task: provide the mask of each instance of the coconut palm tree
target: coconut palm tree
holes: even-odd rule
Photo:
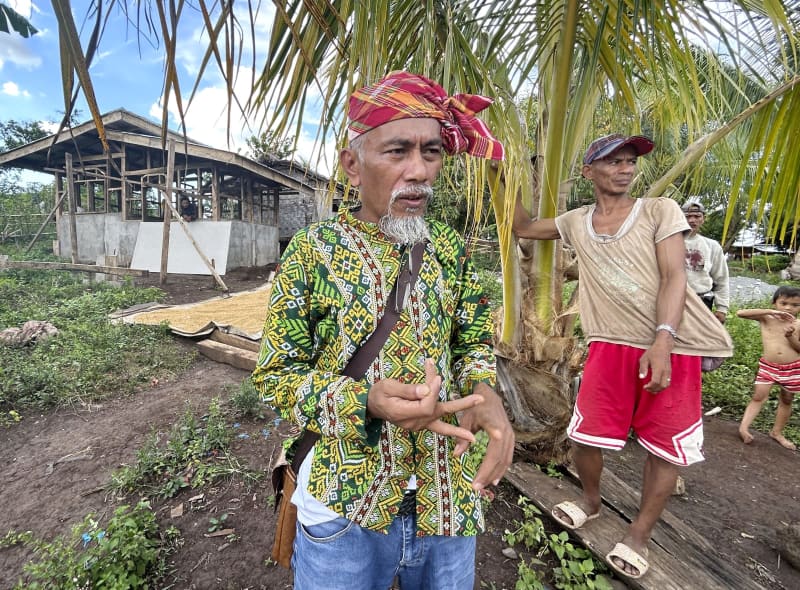
[[[497,222],[503,267],[504,305],[498,320],[497,347],[502,357],[502,386],[513,418],[522,457],[542,460],[560,457],[565,450],[564,431],[572,400],[571,385],[583,353],[573,335],[574,305],[562,301],[564,274],[571,262],[556,241],[520,245],[520,255],[508,222],[517,197],[537,216],[553,217],[564,210],[577,170],[577,160],[592,136],[617,130],[631,134],[645,129],[663,138],[683,138],[642,171],[638,192],[647,196],[669,194],[714,148],[719,167],[730,169],[729,224],[740,189],[749,188],[745,199],[752,210],[771,202],[772,232],[791,232],[798,212],[800,95],[795,72],[797,31],[788,16],[795,2],[739,0],[730,2],[647,0],[358,0],[276,0],[268,53],[243,109],[272,113],[261,125],[279,136],[301,124],[310,103],[321,104],[320,139],[343,138],[343,105],[353,88],[375,81],[393,69],[408,69],[435,79],[450,91],[492,95],[497,102],[482,114],[506,147],[507,158],[497,169],[467,156],[465,197],[478,207],[487,186]],[[173,98],[182,114],[193,96],[184,102],[175,65],[177,23],[184,11],[196,6],[203,15],[209,43],[197,79],[214,63],[227,79],[230,108],[238,107],[232,89],[243,46],[256,43],[257,4],[229,1],[218,3],[154,0],[128,7],[166,46],[164,107]],[[65,2],[53,0],[61,25],[65,102],[81,87],[99,124],[87,67],[100,39],[94,35],[83,52]],[[92,3],[97,32],[102,30],[103,6],[112,1]],[[738,149],[724,148],[733,137]]]

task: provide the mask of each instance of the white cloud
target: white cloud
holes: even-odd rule
[[[30,98],[30,93],[26,90],[21,91],[18,85],[13,82],[9,81],[4,83],[0,86],[2,94],[5,94],[9,96],[17,97],[21,96],[26,98]]]
[[[191,24],[191,34],[179,34],[176,55],[184,102],[186,133],[191,138],[217,148],[247,154],[246,139],[265,130],[262,122],[269,119],[263,109],[245,116],[241,113],[235,99],[232,104],[229,136],[227,116],[228,97],[226,87],[213,56],[207,63],[202,81],[189,106],[185,102],[195,84],[197,73],[209,43],[208,34],[199,19]],[[272,3],[260,3],[251,36],[250,17],[246,10],[237,13],[243,38],[235,41],[248,51],[241,56],[233,91],[243,105],[251,93],[254,80],[262,72],[253,70],[251,66],[261,68],[265,64],[272,23],[275,17]],[[309,91],[302,128],[295,153],[295,158],[301,160],[321,174],[330,175],[336,158],[336,146],[332,138],[323,144],[316,141],[321,111],[318,88],[312,87]],[[180,118],[173,98],[168,105],[171,128],[177,129]],[[162,119],[163,95],[158,102],[151,104],[148,114],[158,120]],[[288,132],[295,132],[292,126]],[[254,60],[251,50],[255,52]]]
[[[42,64],[42,58],[31,51],[31,44],[28,40],[18,35],[2,34],[3,43],[0,43],[0,69],[5,62],[9,62],[28,70],[38,69]]]
[[[227,106],[228,98],[224,84],[203,86],[195,95],[189,106],[184,101],[186,133],[191,138],[216,148],[247,154],[247,139],[262,132],[261,123],[265,118],[263,110],[246,117],[240,112],[235,102],[231,113],[230,128],[231,132],[228,136]],[[321,145],[315,140],[318,127],[318,114],[311,112],[304,122],[300,137],[297,138],[297,146],[295,157],[307,163],[311,169],[325,175],[330,175],[335,160],[336,150],[333,138]],[[234,94],[242,101],[248,97],[251,89],[251,69],[241,67],[234,89]],[[170,114],[171,127],[176,130],[180,121],[175,101],[171,98],[168,110]],[[163,106],[163,95],[160,101],[151,105],[149,114],[160,120]],[[319,102],[312,99],[308,102]]]
[[[33,8],[31,0],[8,0],[7,4],[15,11],[26,19],[30,20],[32,13],[32,8]]]

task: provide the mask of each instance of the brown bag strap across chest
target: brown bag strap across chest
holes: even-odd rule
[[[416,281],[421,265],[426,242],[420,242],[415,244],[400,271],[398,277],[388,298],[386,308],[375,330],[362,345],[348,363],[341,374],[355,379],[362,378],[370,364],[377,356],[395,325],[404,306],[406,297],[410,294]],[[305,430],[298,442],[298,447],[291,463],[292,470],[297,474],[305,457],[321,436],[317,433]]]

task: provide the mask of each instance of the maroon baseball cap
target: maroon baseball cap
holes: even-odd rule
[[[647,154],[653,149],[654,145],[653,141],[642,135],[626,136],[619,134],[611,134],[597,139],[590,144],[583,159],[583,164],[587,165],[598,159],[602,158],[625,146],[630,145],[634,148],[639,156]]]

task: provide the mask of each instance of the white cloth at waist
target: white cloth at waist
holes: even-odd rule
[[[297,507],[297,519],[302,525],[311,526],[331,521],[340,516],[314,497],[308,490],[312,462],[314,449],[312,448],[308,453],[301,465],[297,477],[296,489],[290,501]],[[416,489],[416,476],[412,475],[409,480],[408,489]]]

